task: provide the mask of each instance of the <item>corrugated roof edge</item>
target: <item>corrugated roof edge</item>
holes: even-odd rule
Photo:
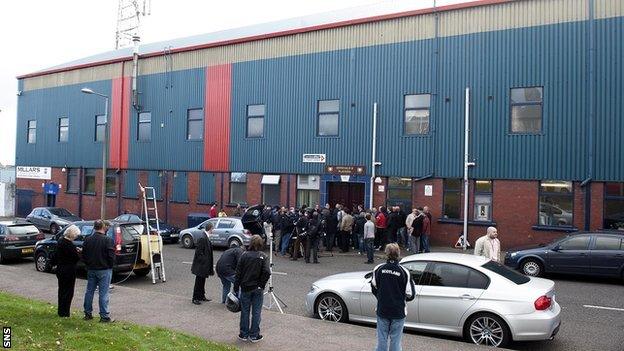
[[[442,6],[435,8],[428,8],[374,16],[341,21],[337,22],[281,31],[250,36],[204,44],[183,47],[170,50],[168,53],[176,53],[196,50],[266,39],[296,34],[361,24],[427,14],[482,6],[499,4],[512,2],[517,0],[476,0],[477,1]],[[18,76],[17,79],[31,78],[50,74],[64,72],[84,68],[93,67],[132,60],[132,55],[128,55],[112,59],[92,62],[78,65],[46,70]],[[142,54],[139,58],[146,58],[165,55],[163,51]]]

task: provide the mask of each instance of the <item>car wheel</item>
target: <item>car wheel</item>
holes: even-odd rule
[[[240,240],[236,238],[231,238],[228,242],[228,246],[231,248],[238,247],[242,246],[242,244]]]
[[[132,272],[134,272],[134,274],[140,277],[144,277],[148,275],[150,273],[151,269],[149,267],[147,268],[136,269]]]
[[[320,319],[329,321],[334,322],[346,322],[348,319],[348,312],[345,304],[341,298],[336,295],[332,293],[325,293],[320,296],[317,300],[315,310]]]
[[[0,264],[4,264],[6,261],[7,260],[3,257],[2,253],[2,250],[0,250]]]
[[[543,265],[536,259],[527,259],[521,262],[521,269],[524,274],[528,276],[537,277],[539,277],[543,275]]]
[[[507,325],[500,317],[492,314],[476,314],[468,320],[464,328],[464,336],[471,342],[475,344],[496,347],[503,347],[511,340],[511,334]]]
[[[187,234],[188,235],[184,235],[181,240],[182,244],[183,247],[189,249],[193,248],[194,244],[192,236]]]
[[[50,232],[52,235],[56,235],[57,234],[59,230],[59,226],[57,224],[53,223],[52,223],[50,227]]]
[[[35,262],[36,270],[40,272],[50,272],[51,270],[50,264],[48,259],[45,253],[41,252],[39,252],[35,257]]]

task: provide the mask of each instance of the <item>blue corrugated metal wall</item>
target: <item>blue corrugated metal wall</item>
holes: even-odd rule
[[[171,199],[176,202],[188,202],[188,191],[187,172],[176,172],[173,181],[173,193]]]
[[[198,202],[206,204],[214,202],[216,200],[215,187],[215,175],[216,174],[212,173],[200,172],[199,191],[199,195]]]
[[[162,177],[159,176],[159,172],[157,171],[150,171],[148,175],[148,184],[147,186],[153,187],[156,195],[156,199],[158,200],[162,200],[163,198],[161,188],[162,190]]]
[[[122,196],[132,198],[138,198],[138,172],[134,170],[127,170],[124,174],[123,184],[124,186]]]

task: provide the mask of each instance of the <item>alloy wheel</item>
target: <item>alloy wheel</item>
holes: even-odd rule
[[[343,315],[343,309],[341,304],[336,297],[332,296],[325,296],[319,301],[317,309],[319,315],[322,320],[327,320],[331,321],[336,322],[340,321]]]
[[[529,261],[525,262],[523,265],[523,271],[525,275],[536,277],[540,275],[541,269],[540,264],[532,260]]]
[[[476,344],[498,347],[504,339],[504,331],[502,326],[494,319],[486,316],[482,316],[475,319],[470,326],[470,336],[472,341]]]
[[[45,272],[46,271],[47,261],[46,257],[42,254],[41,254],[37,256],[36,262],[36,266],[37,270],[41,272]]]

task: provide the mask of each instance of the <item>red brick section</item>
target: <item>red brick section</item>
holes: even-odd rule
[[[597,230],[603,228],[604,194],[604,183],[592,183],[591,198],[591,209],[590,230]]]
[[[261,185],[262,175],[255,173],[247,173],[247,202],[251,207],[251,205],[260,204],[262,201],[262,189]]]
[[[287,199],[289,174],[281,174],[280,181],[280,204],[283,206],[287,206]]]
[[[289,188],[290,194],[290,202],[286,205],[289,207],[297,207],[297,175],[292,175],[291,177],[290,190]]]
[[[385,206],[386,204],[387,182],[387,178],[385,177],[380,177],[382,181],[381,183],[374,183],[372,184],[373,188],[373,206],[378,208],[380,206]],[[379,190],[379,186],[383,186],[384,190],[384,191],[380,192]]]

